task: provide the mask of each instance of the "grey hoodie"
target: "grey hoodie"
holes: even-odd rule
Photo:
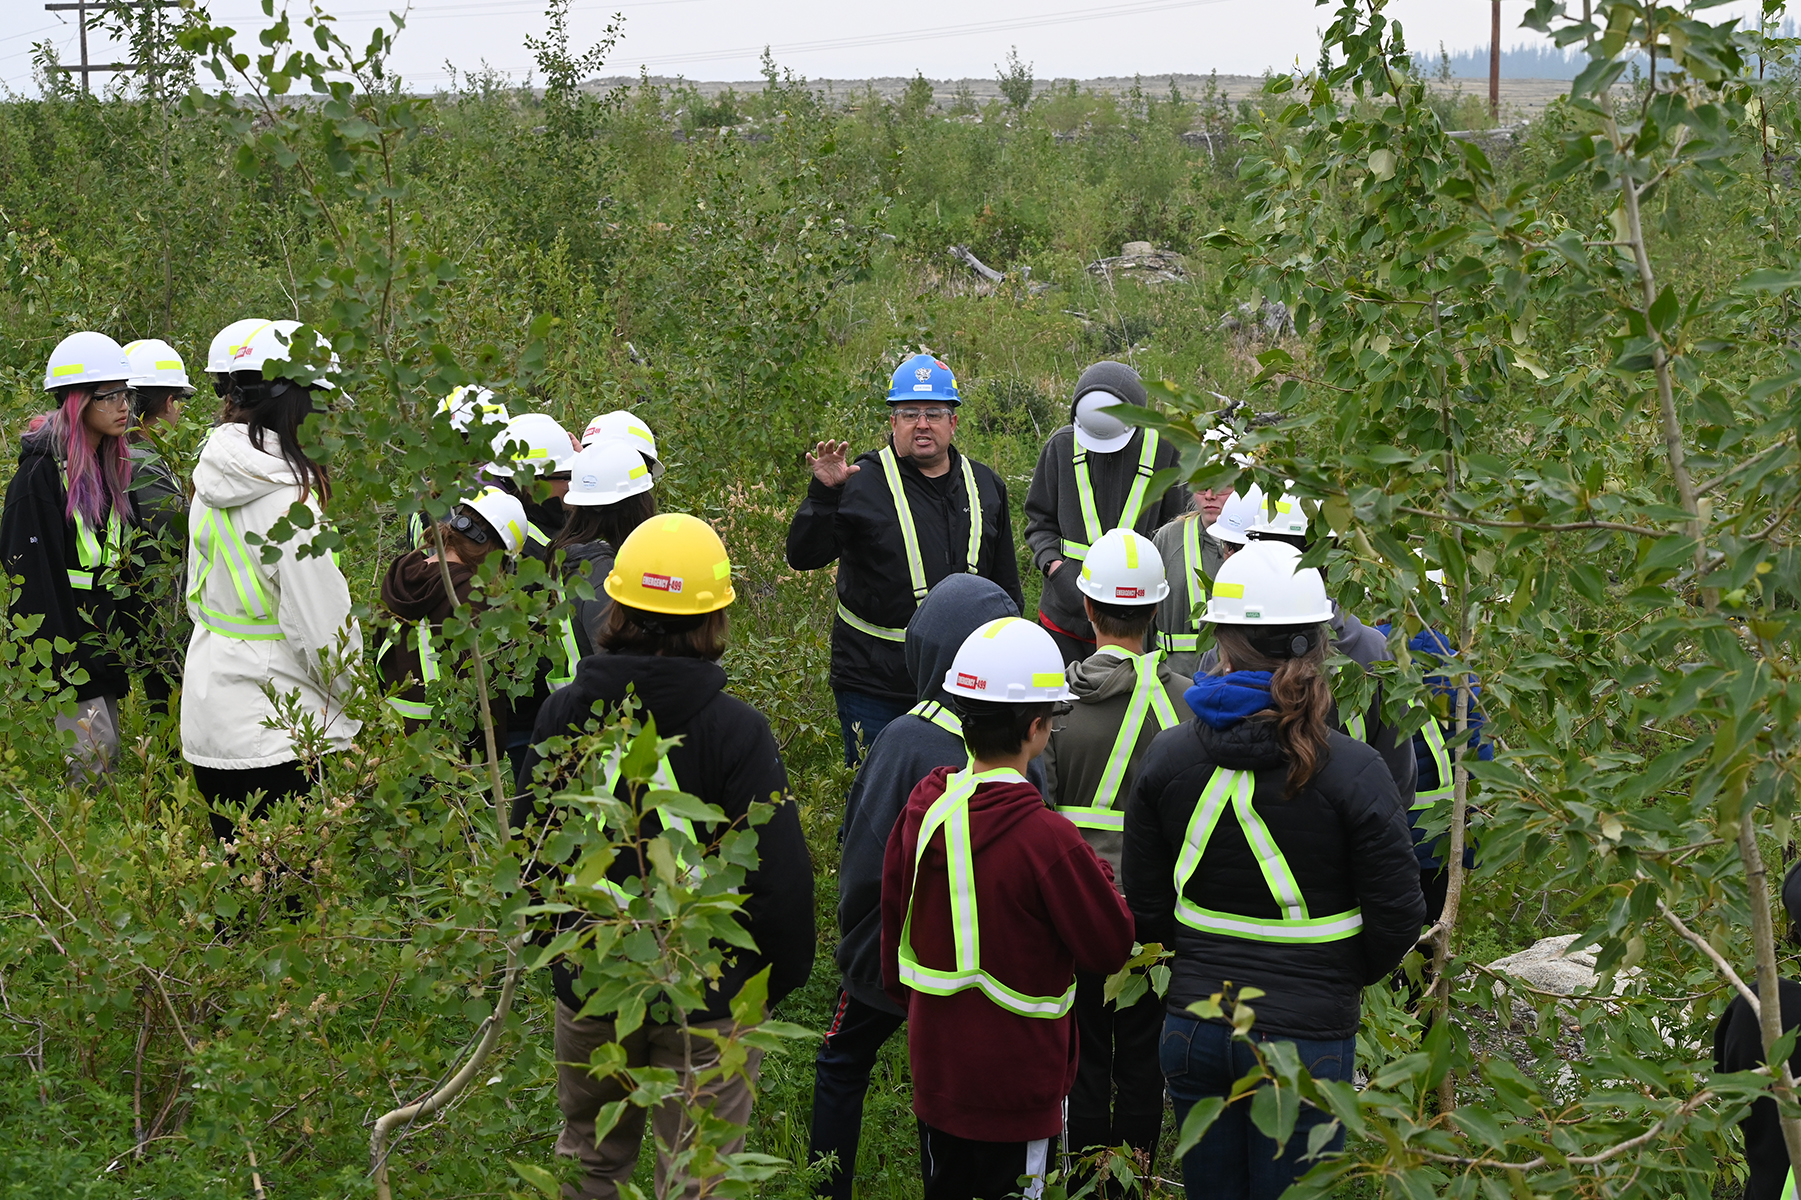
[[[965,766],[969,756],[960,738],[924,717],[906,714],[887,724],[870,747],[849,795],[840,834],[839,905],[840,942],[836,955],[846,990],[860,1001],[899,1017],[906,1014],[887,997],[882,982],[881,933],[882,868],[889,836],[914,787],[939,766]],[[1017,606],[997,584],[978,576],[953,573],[934,586],[912,616],[906,630],[905,659],[919,699],[949,705],[951,698],[940,686],[964,640],[979,627],[997,618],[1020,615]]]
[[[1105,771],[1137,677],[1136,669],[1115,650],[1107,648],[1066,667],[1067,683],[1076,696],[1075,706],[1052,737],[1042,760],[1045,777],[1044,793],[1048,806],[1089,806]],[[1120,865],[1123,831],[1079,828],[1079,832],[1092,848],[1114,868],[1115,888],[1124,891]],[[1152,714],[1142,725],[1112,807],[1122,813],[1136,773],[1137,763],[1161,728]],[[1157,672],[1179,721],[1193,718],[1183,698],[1189,679],[1173,673],[1166,662],[1159,661]]]
[[[1195,620],[1195,613],[1205,607],[1210,581],[1216,577],[1224,558],[1222,545],[1205,530],[1205,519],[1196,511],[1191,511],[1157,530],[1152,539],[1162,556],[1171,593],[1159,604],[1156,625],[1158,631],[1182,635],[1201,633],[1203,642],[1211,642],[1211,628]],[[1199,567],[1206,580],[1185,580],[1185,534],[1192,522],[1201,522],[1198,536],[1200,555]],[[1169,651],[1165,660],[1171,671],[1180,678],[1191,679],[1199,668],[1202,651]]]
[[[1071,399],[1070,424],[1055,430],[1040,453],[1026,498],[1026,537],[1037,569],[1047,571],[1051,563],[1064,559],[1063,541],[1088,542],[1074,466],[1074,403],[1089,391],[1105,390],[1138,407],[1146,406],[1146,392],[1135,371],[1125,364],[1103,360],[1085,370]],[[1147,430],[1139,429],[1124,447],[1111,453],[1088,453],[1086,461],[1098,519],[1104,532],[1117,526],[1137,470]],[[1075,584],[1080,567],[1046,576],[1040,602],[1040,613],[1058,629],[1082,641],[1094,638]],[[1160,496],[1147,495],[1132,529],[1146,537],[1184,512],[1191,501],[1188,489],[1178,482]],[[1154,470],[1176,465],[1180,455],[1172,441],[1162,439],[1152,462]]]

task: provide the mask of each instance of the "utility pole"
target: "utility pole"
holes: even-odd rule
[[[143,67],[154,68],[157,64],[123,63],[89,64],[87,15],[89,11],[101,12],[109,8],[135,9],[180,7],[180,0],[76,0],[72,3],[48,3],[44,5],[46,11],[74,11],[78,14],[80,67],[59,66],[54,69],[64,72],[79,72],[82,77],[82,91],[91,94],[90,76],[93,71],[133,71]]]
[[[1501,53],[1501,0],[1491,0],[1491,44],[1489,90],[1489,100],[1492,118],[1498,122],[1499,112],[1499,92]]]

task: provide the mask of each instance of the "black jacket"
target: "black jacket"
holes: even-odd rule
[[[1739,1123],[1744,1137],[1748,1177],[1744,1200],[1779,1200],[1790,1166],[1776,1103],[1771,1097],[1757,1099]],[[1721,1072],[1740,1072],[1755,1069],[1765,1060],[1759,1021],[1744,998],[1735,996],[1724,1012],[1714,1034],[1714,1066]],[[1779,995],[1785,1032],[1801,1024],[1801,982],[1779,979]],[[1790,1057],[1790,1070],[1801,1075],[1801,1046]]]
[[[569,598],[572,609],[572,623],[579,653],[583,659],[597,652],[595,636],[612,603],[603,590],[605,578],[611,570],[616,556],[615,548],[603,540],[564,546],[566,580],[585,576],[593,590],[594,600],[582,600],[570,591]]]
[[[830,488],[810,478],[807,495],[791,522],[786,547],[787,563],[796,570],[816,570],[837,561],[837,596],[857,616],[878,626],[904,629],[916,608],[899,521],[877,452],[867,452],[857,459],[858,472],[839,488]],[[953,446],[949,471],[933,479],[920,473],[909,457],[898,457],[902,486],[914,519],[927,588],[951,574],[966,573],[970,512],[959,452]],[[902,643],[869,636],[834,618],[830,687],[880,696],[904,705],[913,703],[915,692],[907,672]],[[998,584],[1017,605],[1023,606],[1006,487],[993,469],[970,461],[982,507],[982,532],[975,573]]]
[[[835,955],[845,990],[862,1002],[895,1016],[906,1016],[885,992],[883,979],[881,898],[885,852],[896,822],[915,786],[939,766],[962,767],[969,757],[961,738],[923,716],[904,714],[885,726],[870,746],[849,793],[840,834],[838,921],[841,939]],[[919,701],[951,702],[941,683],[966,637],[989,621],[1021,614],[1017,604],[993,582],[965,574],[948,576],[932,589],[908,624],[904,653]],[[1027,773],[1035,786],[1040,784],[1037,759]]]
[[[1053,433],[1039,455],[1025,503],[1027,518],[1025,536],[1032,552],[1034,565],[1042,572],[1054,561],[1064,559],[1063,539],[1087,543],[1074,466],[1074,426],[1065,425]],[[1112,529],[1118,522],[1137,471],[1146,431],[1140,428],[1123,448],[1112,453],[1089,453],[1086,462],[1102,532]],[[1082,640],[1094,640],[1076,584],[1080,563],[1045,578],[1039,612],[1061,630]],[[1147,538],[1167,523],[1181,516],[1191,503],[1189,490],[1178,482],[1160,496],[1147,494],[1132,529]],[[1171,440],[1162,438],[1152,464],[1156,470],[1176,465],[1180,453]]]
[[[1285,799],[1287,772],[1272,720],[1255,716],[1221,732],[1195,719],[1157,735],[1141,765],[1126,807],[1123,861],[1124,889],[1143,942],[1160,942],[1176,951],[1167,1003],[1174,1014],[1222,990],[1224,982],[1260,988],[1266,995],[1252,1002],[1258,1031],[1290,1037],[1325,1040],[1354,1036],[1360,1021],[1360,989],[1386,977],[1416,943],[1427,913],[1406,815],[1387,768],[1374,750],[1335,731],[1329,735],[1329,759],[1293,799]],[[1349,939],[1312,944],[1275,944],[1199,931],[1175,920],[1174,870],[1196,802],[1217,766],[1256,771],[1253,801],[1294,875],[1310,913],[1317,918],[1361,907],[1362,929]],[[1228,809],[1183,894],[1199,906],[1263,919],[1281,916],[1243,831]]]
[[[715,663],[695,659],[597,654],[581,661],[573,684],[556,692],[543,704],[519,781],[511,819],[516,831],[542,820],[529,785],[540,756],[534,746],[550,737],[573,733],[591,717],[619,704],[631,687],[663,736],[683,739],[669,754],[670,766],[681,789],[721,808],[732,822],[741,821],[753,802],[777,801],[776,815],[757,829],[760,867],[746,875],[741,917],[759,952],[730,951],[722,978],[709,993],[709,1006],[691,1019],[706,1020],[729,1017],[729,1002],[746,980],[769,965],[769,1000],[772,1005],[801,985],[810,973],[815,951],[812,865],[777,744],[763,715],[723,690],[726,673]],[[551,968],[557,997],[577,1010],[581,1005],[571,972],[559,962]],[[624,856],[611,869],[616,883],[633,876]]]
[[[64,514],[67,502],[62,465],[45,430],[22,438],[18,468],[8,485],[0,518],[0,559],[8,576],[19,576],[23,581],[12,607],[12,615],[42,614],[36,637],[65,639],[77,646],[72,655],[55,659],[57,673],[74,664],[86,670],[89,679],[75,688],[77,701],[104,696],[124,697],[130,686],[125,660],[103,646],[108,633],[130,631],[136,614],[130,594],[115,597],[113,589],[125,590],[117,573],[97,574],[94,588],[77,590],[69,583],[68,570],[80,568],[74,523]],[[137,522],[137,499],[128,491],[132,524]],[[104,528],[94,533],[104,539]]]

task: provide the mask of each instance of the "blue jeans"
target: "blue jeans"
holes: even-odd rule
[[[887,724],[907,712],[911,704],[870,694],[836,689],[834,693],[841,725],[846,766],[857,766],[876,737]]]
[[[1184,1184],[1190,1197],[1206,1196],[1214,1200],[1274,1200],[1315,1164],[1301,1159],[1307,1152],[1310,1130],[1332,1119],[1321,1110],[1303,1105],[1293,1134],[1278,1157],[1277,1146],[1251,1122],[1249,1098],[1229,1106],[1182,1161]],[[1256,1065],[1250,1045],[1232,1039],[1232,1029],[1224,1024],[1171,1013],[1166,1016],[1159,1054],[1179,1128],[1193,1104],[1210,1097],[1227,1097],[1233,1085]],[[1280,1038],[1252,1033],[1257,1042],[1290,1041],[1303,1064],[1316,1078],[1350,1081],[1355,1064],[1355,1038],[1316,1040]],[[1341,1127],[1321,1153],[1343,1149],[1344,1132]]]

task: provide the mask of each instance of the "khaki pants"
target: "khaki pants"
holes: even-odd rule
[[[629,1094],[616,1078],[596,1078],[584,1068],[595,1048],[614,1040],[612,1020],[579,1017],[561,1001],[556,1002],[554,1055],[557,1061],[557,1100],[566,1124],[554,1150],[560,1156],[580,1158],[587,1170],[578,1184],[564,1189],[569,1200],[616,1200],[619,1182],[629,1180],[637,1162],[645,1124],[645,1109],[629,1105],[611,1132],[596,1145],[594,1120],[602,1106]],[[669,1068],[679,1072],[685,1067],[682,1029],[674,1025],[648,1023],[623,1040],[628,1066]],[[744,1078],[709,1083],[700,1095],[715,1116],[734,1125],[747,1125],[752,1105],[751,1089]],[[676,1146],[691,1128],[679,1104],[669,1101],[651,1113],[652,1132],[661,1146]],[[718,1061],[717,1047],[711,1041],[696,1037],[689,1040],[693,1067],[710,1067]],[[656,1170],[656,1194],[664,1196],[668,1170],[665,1156],[659,1152]],[[733,1026],[730,1019],[691,1023],[692,1027],[724,1032]],[[749,1050],[748,1072],[756,1078],[762,1051]],[[689,1180],[680,1195],[691,1198],[698,1195],[699,1181]],[[722,1149],[723,1154],[741,1151],[745,1143],[742,1137]]]
[[[54,718],[55,728],[60,732],[72,731],[76,737],[68,756],[68,779],[71,784],[80,784],[90,780],[97,780],[112,769],[118,755],[120,741],[117,698],[101,696],[76,703],[76,711],[73,717],[58,715]]]

